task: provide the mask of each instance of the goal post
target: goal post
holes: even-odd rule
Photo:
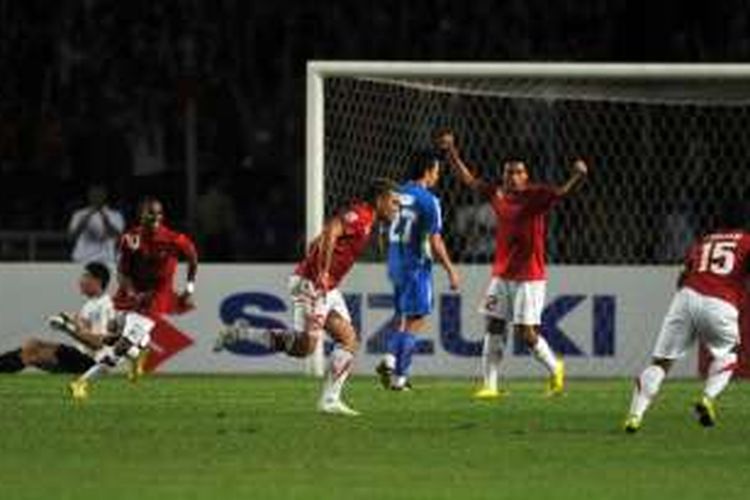
[[[454,128],[468,160],[480,168],[485,176],[496,179],[501,158],[516,154],[530,160],[532,177],[557,183],[567,176],[566,165],[575,154],[592,159],[591,185],[567,203],[567,209],[554,212],[550,221],[549,257],[552,264],[639,265],[675,263],[694,232],[705,224],[722,196],[714,184],[750,189],[745,163],[750,154],[750,64],[601,63],[310,61],[307,66],[306,167],[306,231],[308,240],[320,231],[325,216],[339,204],[358,194],[367,178],[378,175],[402,176],[404,157],[415,148],[429,146],[430,131],[439,125]],[[492,215],[473,196],[448,177],[441,189],[445,217],[455,230],[445,237],[459,263],[485,264],[492,258]],[[322,374],[322,350],[308,365],[308,369]],[[572,233],[582,238],[565,238]]]

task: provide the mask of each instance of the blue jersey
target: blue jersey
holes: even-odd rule
[[[407,182],[399,188],[400,209],[398,214],[391,224],[389,232],[388,267],[390,278],[395,281],[401,281],[405,275],[417,271],[430,271],[432,263],[432,258],[429,242],[429,236],[440,233],[442,229],[442,217],[439,199],[427,189],[414,182]]]

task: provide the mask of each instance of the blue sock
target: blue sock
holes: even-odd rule
[[[402,332],[398,332],[400,341],[398,352],[396,356],[396,367],[394,373],[398,376],[408,376],[412,362],[413,353],[414,353],[417,341],[416,336],[409,332],[403,331]]]
[[[388,333],[386,339],[386,348],[387,352],[393,355],[398,359],[398,354],[400,349],[401,341],[401,337],[402,333],[397,330],[393,330]]]

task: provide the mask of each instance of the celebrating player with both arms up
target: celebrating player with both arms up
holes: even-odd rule
[[[479,311],[487,317],[482,357],[483,363],[484,386],[474,395],[479,398],[495,398],[500,395],[497,385],[499,367],[507,341],[506,325],[512,323],[516,337],[524,340],[536,357],[549,371],[548,395],[560,394],[564,387],[564,365],[562,359],[557,359],[544,337],[540,333],[541,318],[545,298],[546,278],[545,259],[546,215],[556,203],[573,191],[588,174],[588,166],[580,158],[573,163],[573,175],[561,187],[531,183],[526,165],[522,160],[509,160],[504,163],[501,185],[493,184],[475,176],[460,157],[453,131],[442,129],[434,133],[435,146],[442,151],[461,182],[482,195],[490,202],[497,220],[495,257],[491,280]]]

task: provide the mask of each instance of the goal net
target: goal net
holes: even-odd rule
[[[588,160],[592,170],[587,186],[551,214],[548,235],[548,257],[550,264],[612,265],[650,265],[679,263],[690,241],[709,224],[718,204],[731,192],[749,192],[750,170],[745,163],[750,156],[750,65],[721,65],[358,63],[312,62],[308,71],[308,233],[318,231],[321,220],[344,202],[361,194],[370,178],[383,175],[402,180],[409,152],[430,146],[431,131],[440,126],[454,129],[465,160],[487,179],[499,179],[504,158],[525,158],[534,181],[560,183],[568,177],[572,160],[579,156]],[[443,205],[446,243],[455,259],[461,264],[487,264],[493,257],[495,219],[487,203],[446,174],[437,190]]]
[[[670,67],[614,66],[618,71],[610,76],[606,66],[563,66],[553,73],[554,65],[531,66],[521,73],[516,65],[498,65],[495,75],[487,65],[480,74],[469,75],[470,65],[443,68],[445,74],[431,75],[429,63],[421,76],[415,63],[404,76],[375,65],[368,75],[367,66],[338,76],[335,71],[323,78],[324,168],[324,210],[327,215],[342,201],[360,194],[370,177],[383,175],[402,179],[408,154],[416,148],[429,147],[431,130],[442,125],[455,129],[464,158],[486,178],[497,180],[504,157],[526,158],[533,181],[562,182],[569,174],[571,160],[580,155],[592,164],[591,183],[551,216],[547,251],[551,264],[666,264],[678,261],[695,233],[706,227],[717,203],[731,190],[750,188],[747,162],[750,152],[750,75],[747,70],[714,74],[702,67],[679,67],[671,74]],[[443,205],[448,246],[460,263],[485,263],[492,259],[494,218],[487,205],[471,192],[456,185],[456,179],[446,175],[438,189]]]

